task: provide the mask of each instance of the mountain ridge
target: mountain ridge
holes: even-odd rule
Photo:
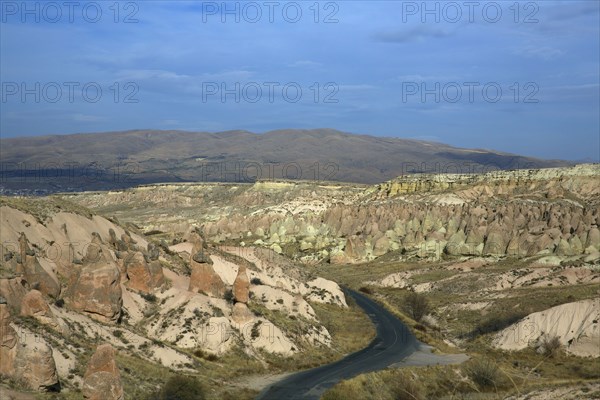
[[[48,187],[60,186],[60,190],[83,190],[116,188],[156,182],[231,181],[249,182],[263,178],[314,179],[373,184],[385,181],[405,174],[425,172],[452,172],[469,173],[505,169],[561,167],[574,164],[563,160],[546,160],[490,150],[461,148],[441,143],[413,139],[354,134],[328,128],[314,129],[281,129],[258,133],[245,130],[232,130],[220,132],[198,132],[174,130],[137,130],[1,139],[0,156],[2,160],[2,183],[5,188],[21,189],[27,187],[26,177],[36,176],[36,170],[55,170],[52,180],[47,172],[36,184]],[[130,167],[128,182],[115,182],[113,170],[120,170],[124,166]],[[93,182],[84,182],[80,175],[92,166],[99,169]],[[69,168],[71,173],[68,178],[64,175]]]

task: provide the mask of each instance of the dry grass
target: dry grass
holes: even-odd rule
[[[88,218],[92,218],[93,214],[90,210],[73,202],[65,200],[57,196],[41,197],[12,197],[0,196],[0,206],[7,206],[21,211],[30,214],[35,217],[38,222],[43,224],[49,218],[53,215],[60,212],[68,212],[84,216]]]
[[[336,305],[316,303],[311,304],[321,324],[326,327],[332,338],[332,346],[330,347],[324,345],[315,347],[301,342],[300,338],[290,335],[295,342],[300,346],[299,352],[290,357],[284,357],[262,352],[262,356],[269,364],[270,369],[279,372],[308,369],[336,361],[351,353],[366,347],[373,339],[375,335],[375,330],[370,320],[354,302],[351,298],[347,298],[349,309],[343,311]],[[308,322],[300,318],[291,319],[281,312],[268,310],[261,306],[252,306],[254,312],[259,312],[287,333],[301,332]]]

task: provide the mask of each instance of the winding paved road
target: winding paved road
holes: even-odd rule
[[[342,379],[347,379],[363,373],[384,369],[405,359],[419,349],[420,343],[405,325],[388,311],[377,303],[365,296],[353,290],[346,291],[368,315],[376,326],[377,335],[369,346],[334,363],[294,374],[267,388],[256,398],[264,400],[319,399],[324,392]]]

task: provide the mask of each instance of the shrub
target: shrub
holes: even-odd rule
[[[157,300],[157,296],[152,293],[147,293],[149,294],[142,293],[141,296],[143,298],[147,301],[153,303],[155,303]]]
[[[57,299],[55,302],[55,306],[61,308],[65,305],[64,299]]]
[[[466,366],[466,373],[475,384],[482,389],[496,388],[499,385],[500,373],[496,364],[489,360],[475,360]]]
[[[256,278],[252,278],[250,282],[252,283],[250,284],[257,285],[262,285],[262,282],[260,278],[254,277]]]
[[[251,338],[254,339],[258,338],[260,335],[260,325],[263,323],[260,320],[254,324],[251,330]]]
[[[406,310],[413,319],[418,322],[430,311],[430,307],[429,302],[426,296],[422,294],[414,292],[410,292],[405,299],[405,304]]]
[[[194,351],[193,353],[196,357],[201,358],[202,358],[209,361],[216,361],[219,359],[217,355],[212,353],[207,353],[201,349],[199,348],[195,350]]]
[[[415,329],[423,332],[427,332],[427,329],[425,325],[418,323],[414,326]]]
[[[562,349],[562,345],[558,336],[552,336],[544,335],[544,336],[540,344],[539,350],[547,357],[552,358],[556,356],[560,353]]]
[[[197,379],[193,377],[176,375],[172,377],[166,382],[161,390],[148,398],[148,400],[204,400],[206,397],[204,387]]]
[[[424,400],[425,396],[423,393],[423,388],[414,380],[410,378],[403,374],[404,375],[387,383],[391,386],[389,388],[393,399],[398,400]]]
[[[234,302],[234,298],[233,291],[230,289],[228,289],[224,294],[224,298],[227,302],[232,303]]]
[[[359,288],[359,291],[364,293],[367,294],[371,295],[373,294],[373,290],[371,288],[364,286]]]

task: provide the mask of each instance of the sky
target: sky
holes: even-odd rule
[[[491,149],[538,157],[575,160],[600,160],[600,2],[596,1],[341,1],[255,2],[121,1],[72,2],[0,0],[0,138],[38,135],[147,129],[213,131],[240,129],[258,132],[287,128],[332,128],[348,132],[435,141],[461,147]]]

